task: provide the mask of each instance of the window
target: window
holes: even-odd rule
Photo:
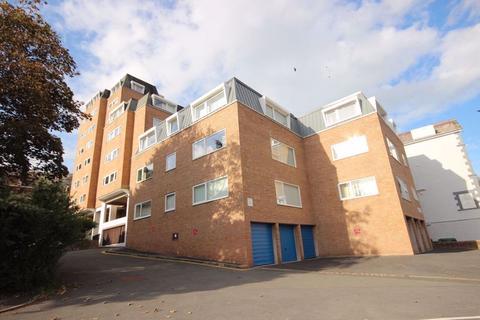
[[[168,136],[178,131],[179,129],[178,114],[176,113],[166,119],[167,133]]]
[[[225,136],[226,130],[224,129],[204,138],[193,143],[192,146],[192,159],[196,159],[205,155],[209,154],[222,148],[226,145],[226,138]]]
[[[111,101],[108,105],[108,108],[110,108],[117,104],[118,102],[118,98],[115,98],[115,99]]]
[[[272,157],[273,159],[294,167],[296,167],[295,151],[294,148],[290,147],[287,145],[272,138],[271,141],[271,145]]]
[[[472,193],[473,192],[467,191],[462,191],[464,192],[460,192],[454,193],[454,194],[458,203],[459,209],[459,211],[464,210],[472,209],[476,209],[479,208],[479,205]]]
[[[113,121],[123,114],[127,108],[127,104],[124,102],[123,102],[113,110],[110,112],[109,117],[109,122],[111,122]]]
[[[116,180],[117,176],[117,172],[114,172],[104,177],[103,182],[104,186],[105,185],[109,184]]]
[[[411,190],[413,197],[416,201],[419,201],[418,195],[414,187],[412,187]]]
[[[152,101],[152,105],[159,108],[163,109],[171,113],[175,113],[177,108],[176,107],[176,106],[171,103],[169,103],[158,95],[153,94],[151,97]]]
[[[366,136],[357,136],[349,139],[340,143],[331,146],[333,160],[338,160],[349,157],[368,152],[368,146]]]
[[[91,158],[88,158],[84,160],[84,166],[86,166],[91,163]]]
[[[119,127],[121,126],[117,127],[108,133],[107,137],[107,141],[109,141],[113,139],[120,134],[121,127]]]
[[[289,122],[289,115],[286,111],[280,110],[280,108],[270,104],[265,105],[265,111],[266,115],[274,120],[287,127],[290,127]]]
[[[78,188],[80,186],[80,182],[78,179],[74,184],[74,188]]]
[[[93,145],[93,141],[91,140],[89,140],[86,145],[86,149],[88,149],[92,147]]]
[[[118,148],[111,151],[111,152],[106,155],[106,161],[108,162],[113,160],[117,158],[119,154],[119,150]]]
[[[153,163],[151,163],[137,170],[137,182],[141,182],[151,178],[153,175]]]
[[[165,195],[165,212],[175,211],[176,196],[175,192]]]
[[[356,100],[349,103],[339,106],[324,109],[323,112],[325,123],[327,127],[352,118],[361,114],[361,108],[359,102]]]
[[[275,187],[277,200],[277,204],[282,205],[296,207],[301,208],[302,206],[300,191],[299,187],[295,185],[286,183],[279,181],[275,181]]]
[[[193,205],[204,203],[210,201],[216,200],[227,197],[229,192],[228,187],[228,179],[226,176],[197,185],[193,187]]]
[[[144,93],[145,87],[145,86],[139,83],[132,80],[131,83],[131,89],[142,94]]]
[[[82,168],[82,164],[78,164],[76,168],[77,171],[81,169]]]
[[[340,197],[341,200],[353,199],[363,197],[370,196],[378,194],[378,190],[375,177],[368,177],[366,178],[358,179],[345,182],[338,185]]]
[[[406,200],[410,201],[410,196],[407,184],[401,179],[402,178],[397,177],[397,182],[401,193],[401,197]]]
[[[176,152],[173,153],[168,155],[167,154],[166,161],[166,171],[168,171],[176,168]]]
[[[143,134],[139,139],[139,151],[142,151],[155,144],[156,140],[156,132],[155,127],[153,127]]]
[[[83,184],[86,184],[88,181],[89,176],[87,175],[83,177],[82,180]]]
[[[193,107],[192,108],[192,113],[193,121],[195,121],[220,108],[220,107],[224,106],[227,102],[224,91],[223,89],[221,92],[208,99],[207,100],[200,103]]]
[[[84,194],[80,196],[79,201],[81,203],[85,201],[86,199],[86,194]]]
[[[387,138],[386,139],[390,155],[395,159],[398,161],[400,161],[397,150],[394,144]]]
[[[149,217],[151,216],[151,201],[149,200],[135,205],[134,219],[139,219]]]
[[[93,125],[88,128],[87,129],[87,133],[89,133],[93,132],[93,131],[95,128],[95,124]]]
[[[84,148],[82,148],[79,150],[79,154],[83,154],[84,150]]]

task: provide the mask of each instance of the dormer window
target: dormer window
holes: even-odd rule
[[[279,106],[272,102],[272,101],[265,97],[263,97],[265,105],[265,114],[277,122],[289,128],[290,128],[290,116],[288,112],[284,110]]]
[[[179,129],[179,127],[178,114],[176,113],[166,119],[167,134],[168,136],[178,131]]]
[[[362,114],[360,103],[358,99],[354,99],[356,100],[337,106],[335,106],[322,110],[324,117],[326,127],[331,126],[336,124],[350,119]]]
[[[151,97],[152,101],[152,105],[158,108],[160,108],[171,113],[175,113],[176,111],[176,106],[173,104],[168,102],[164,99],[157,95],[153,94]]]
[[[139,139],[139,151],[142,151],[146,149],[152,145],[155,144],[156,140],[156,132],[155,127],[153,127],[142,135]]]
[[[144,94],[145,88],[145,86],[139,83],[132,80],[131,83],[131,89],[139,93]]]
[[[198,103],[193,103],[192,112],[193,122],[218,109],[223,106],[227,103],[225,92],[222,87],[221,91]]]

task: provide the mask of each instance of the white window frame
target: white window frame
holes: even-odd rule
[[[150,217],[151,217],[152,209],[152,205],[151,200],[145,200],[147,201],[140,202],[135,204],[134,209],[134,216],[133,220],[137,220],[144,219]],[[138,217],[137,214],[137,208],[140,207],[140,213],[143,208],[143,205],[147,203],[150,203],[150,214],[148,215]]]
[[[398,183],[397,184],[399,187],[400,194],[402,199],[409,201],[411,201],[410,191],[409,190],[408,185],[404,180],[397,176],[396,178]]]
[[[115,181],[116,181],[117,177],[117,171],[115,171],[103,177],[103,185],[108,185]],[[106,182],[106,180],[108,177],[108,182]],[[113,178],[110,177],[113,176]]]
[[[358,97],[357,97],[353,100],[345,101],[341,103],[322,109],[322,113],[325,126],[327,128],[354,118],[360,116],[362,113],[360,102]],[[333,123],[328,123],[326,115],[326,113],[335,110],[341,109],[341,108],[351,104],[353,102],[354,102],[356,111],[355,114],[350,117],[345,119],[339,120]]]
[[[118,97],[117,97],[108,104],[108,108],[110,108],[114,105],[118,104]]]
[[[105,161],[108,162],[115,160],[119,155],[119,148],[115,148],[117,149],[114,149],[107,154],[105,158]]]
[[[175,104],[165,99],[159,95],[155,94],[152,94],[151,97],[152,106],[156,108],[159,108],[172,114],[174,114],[177,110],[176,111],[177,108]],[[158,105],[154,102],[156,101],[160,101],[162,104],[163,105]],[[169,110],[169,107],[173,108],[171,109],[173,110]]]
[[[175,152],[168,154],[165,158],[165,170],[166,172],[176,169],[176,152]],[[171,157],[175,157],[175,161],[173,167],[169,168],[168,165],[168,159]]]
[[[137,169],[136,174],[136,182],[139,183],[152,179],[153,177],[154,166],[153,163],[148,163],[150,164],[145,165],[142,167]],[[145,168],[149,167],[150,166],[151,166],[152,174],[152,176],[147,178],[145,174]],[[140,170],[141,172],[141,178],[142,179],[138,180],[138,174]]]
[[[86,176],[82,177],[82,183],[85,184],[89,181],[88,180],[89,176],[88,175],[84,175]]]
[[[192,160],[195,160],[203,157],[207,155],[211,154],[215,152],[223,149],[226,148],[227,144],[227,139],[226,128],[220,130],[202,138],[193,142],[192,145]],[[212,136],[216,135],[217,134],[221,132],[224,132],[225,140],[225,142],[223,146],[222,147],[209,152],[206,152],[206,140]],[[203,143],[205,147],[205,153],[199,156],[195,157],[194,154],[194,145],[200,142],[203,141]]]
[[[121,130],[121,126],[117,126],[107,134],[107,142],[112,140],[116,137],[120,135]]]
[[[82,194],[79,199],[80,204],[81,203],[86,201],[86,194]]]
[[[195,122],[207,116],[213,112],[218,110],[222,108],[226,105],[228,104],[226,93],[226,91],[224,85],[222,84],[220,88],[221,89],[215,88],[213,92],[208,93],[205,96],[198,99],[191,104],[191,110],[192,122]],[[222,95],[223,94],[225,100],[225,104],[213,110],[211,108],[210,104],[208,104],[208,102],[220,95]],[[202,106],[206,108],[206,114],[202,116],[197,118],[195,114],[195,109],[201,106]]]
[[[275,111],[285,116],[286,116],[287,122],[286,127],[291,128],[291,117],[290,112],[282,107],[278,104],[267,97],[263,96],[260,100],[264,114],[269,118],[273,120],[283,126],[285,126],[282,122],[278,121],[275,116]],[[272,116],[268,115],[267,113],[267,109],[269,106],[272,110]]]
[[[89,149],[93,146],[93,140],[89,140],[88,142],[87,140],[86,147],[84,148]]]
[[[303,208],[302,196],[301,195],[301,190],[300,186],[282,181],[278,180],[274,180],[274,186],[275,190],[276,200],[277,205],[285,206],[290,207],[299,208]],[[287,185],[295,187],[298,189],[300,204],[299,206],[290,204],[284,203],[279,202],[278,198],[279,198],[277,193],[276,190],[276,185],[277,183],[281,183],[282,185],[282,189],[284,189],[284,185]],[[286,193],[284,192],[283,192],[284,194]]]
[[[335,161],[352,157],[363,154],[369,152],[368,140],[365,134],[360,136],[355,136],[341,142],[331,145],[331,152],[333,161]],[[359,138],[364,138],[366,143],[366,149],[361,151],[361,152],[356,153],[352,153],[344,156],[338,157],[336,156],[335,147],[342,144],[347,144],[352,142],[352,140],[357,139],[361,139]]]
[[[286,144],[279,140],[271,137],[270,144],[271,153],[272,159],[279,162],[295,168],[297,167],[296,159],[296,155],[295,148],[292,147],[287,144]],[[273,144],[274,142],[279,143],[277,144],[283,145],[289,149],[293,150],[293,160],[294,164],[292,165],[287,162],[284,162],[278,159],[275,159],[273,155]]]
[[[192,206],[200,205],[201,204],[227,198],[229,197],[229,185],[228,176],[226,175],[221,177],[220,177],[197,184],[192,187]],[[212,199],[208,199],[208,183],[210,183],[214,182],[226,178],[227,192],[228,193],[224,196]],[[205,185],[205,200],[197,202],[194,202],[195,198],[194,195],[195,195],[194,191],[196,187],[201,186],[201,185]]]
[[[74,188],[78,188],[80,185],[80,180],[78,180],[74,182]]]
[[[394,158],[397,162],[401,163],[398,150],[395,144],[387,137],[385,137],[386,139],[388,151],[390,156]]]
[[[91,163],[91,158],[88,158],[84,160],[84,166],[86,166]]]
[[[379,195],[379,190],[377,182],[375,176],[368,176],[370,177],[365,177],[351,180],[345,181],[338,183],[337,187],[340,200],[342,201],[349,200],[357,199],[367,197]],[[367,180],[372,178],[375,183],[376,187],[376,193],[367,195],[358,196],[346,197],[342,197],[342,194],[340,186],[344,184],[348,184],[350,189],[352,184],[353,183],[358,181]]]
[[[153,127],[151,128],[143,133],[143,134],[139,136],[138,141],[138,148],[139,152],[146,150],[152,146],[156,144],[157,140],[157,134],[156,129],[157,128]],[[141,144],[142,139],[147,137],[152,131],[154,134],[154,142],[151,144],[142,148],[142,142]]]
[[[165,213],[175,211],[176,209],[176,192],[172,192],[165,195]],[[167,198],[173,195],[174,199],[174,201],[173,208],[167,209]]]
[[[109,113],[108,122],[108,123],[112,123],[114,120],[118,119],[121,115],[125,113],[127,106],[126,102],[122,102]],[[119,109],[123,110],[117,114],[117,110],[121,110]],[[115,115],[113,118],[112,115]]]
[[[131,80],[130,83],[130,89],[131,89],[136,92],[143,94],[144,94],[145,90],[145,86],[133,80]],[[135,86],[139,87],[137,88],[142,90],[139,90],[134,89],[134,86]]]
[[[166,128],[167,136],[169,136],[176,133],[180,131],[180,124],[179,120],[178,113],[177,113],[172,114],[172,115],[165,119]],[[176,119],[177,123],[177,130],[173,132],[171,132],[169,122],[173,121],[172,120],[172,119]]]

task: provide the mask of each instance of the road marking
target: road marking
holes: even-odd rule
[[[470,320],[476,320],[480,319],[480,316],[470,316],[466,317],[451,317],[441,318],[437,318],[421,319],[424,320]]]
[[[305,273],[315,272],[319,274],[330,275],[353,276],[369,277],[388,278],[395,278],[427,280],[459,281],[468,282],[480,282],[480,279],[476,278],[450,277],[445,276],[423,275],[401,274],[374,273],[362,272],[359,272],[329,271],[300,270],[296,269],[282,268],[268,267],[264,267],[263,270],[277,271]],[[471,318],[474,319],[479,319],[477,315],[477,318]]]

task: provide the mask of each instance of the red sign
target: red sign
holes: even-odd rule
[[[192,235],[196,236],[198,233],[199,232],[198,229],[194,228],[192,230]]]

